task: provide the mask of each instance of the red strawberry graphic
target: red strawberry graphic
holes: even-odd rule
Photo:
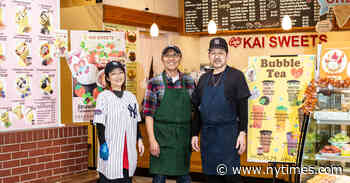
[[[74,92],[78,97],[82,97],[85,93],[85,91],[84,87],[80,86],[82,85],[77,85],[75,88]]]

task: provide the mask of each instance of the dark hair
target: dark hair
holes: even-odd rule
[[[111,82],[107,80],[109,77],[109,73],[113,71],[113,70],[118,68],[122,70],[124,74],[124,81],[121,88],[123,90],[127,89],[126,88],[126,73],[124,64],[121,63],[117,61],[112,61],[108,63],[107,64],[104,70],[105,76],[105,81],[107,85],[107,89],[111,89]]]

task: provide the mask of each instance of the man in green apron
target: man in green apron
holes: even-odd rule
[[[176,46],[167,46],[162,52],[161,60],[164,66],[164,71],[160,74],[150,80],[147,86],[144,102],[144,112],[146,123],[147,132],[149,137],[150,149],[150,173],[154,174],[153,183],[165,183],[167,176],[177,176],[177,183],[190,183],[191,179],[189,175],[191,148],[190,144],[191,140],[191,114],[192,112],[191,95],[195,87],[194,80],[188,75],[181,73],[178,69],[182,56],[181,50]]]

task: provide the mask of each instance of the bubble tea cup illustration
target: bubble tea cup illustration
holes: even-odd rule
[[[262,148],[264,153],[268,153],[270,151],[270,147],[272,140],[272,131],[268,130],[260,130],[260,144]]]

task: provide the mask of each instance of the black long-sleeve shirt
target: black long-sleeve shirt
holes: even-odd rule
[[[97,123],[96,125],[97,129],[99,142],[100,144],[104,144],[106,142],[105,137],[105,126],[103,124]],[[139,126],[141,124],[139,123],[138,122],[137,129],[137,139],[141,139],[142,138]]]
[[[239,131],[247,132],[248,116],[248,99],[251,94],[250,93],[249,89],[242,72],[236,69],[229,67],[227,67],[225,71],[214,75],[211,71],[205,74],[201,77],[198,85],[192,95],[192,102],[194,109],[194,118],[192,121],[192,136],[198,136],[201,126],[200,112],[199,112],[198,108],[200,104],[201,99],[204,88],[206,84],[212,85],[219,82],[222,77],[222,73],[226,72],[226,76],[224,82],[224,94],[227,99],[232,105],[236,105],[237,112],[236,110],[239,126]]]

